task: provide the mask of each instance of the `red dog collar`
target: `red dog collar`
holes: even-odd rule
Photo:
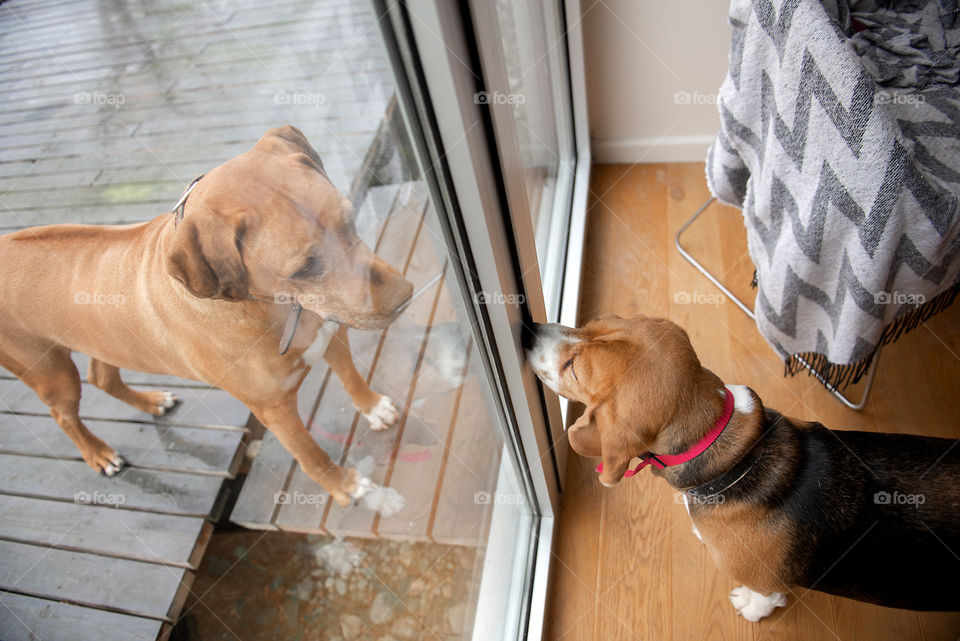
[[[730,421],[734,408],[734,398],[729,389],[725,387],[725,404],[723,414],[717,418],[713,427],[693,446],[683,453],[675,455],[656,455],[649,452],[641,456],[642,460],[633,470],[626,470],[624,478],[631,477],[648,465],[653,465],[659,469],[663,469],[668,466],[675,466],[690,461],[699,455],[715,442]],[[597,466],[597,472],[603,472],[603,462]]]

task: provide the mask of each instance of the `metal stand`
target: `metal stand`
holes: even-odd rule
[[[711,196],[678,231],[675,237],[675,247],[682,256],[731,300],[749,317],[755,322],[756,317],[754,312],[690,254],[681,246],[681,236],[716,199]],[[859,402],[853,402],[831,384],[824,379],[820,372],[807,363],[801,357],[796,358],[805,367],[845,406],[856,411],[862,410],[866,404],[874,379],[880,355],[880,349],[878,349],[874,356],[869,369],[862,397]]]

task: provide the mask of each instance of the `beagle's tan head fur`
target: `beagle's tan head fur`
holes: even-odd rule
[[[555,324],[536,325],[528,359],[539,378],[556,393],[585,405],[585,412],[567,432],[573,449],[583,456],[601,458],[604,466],[599,480],[606,486],[613,486],[620,480],[634,457],[646,452],[668,453],[686,440],[687,425],[697,426],[722,410],[722,382],[710,371],[702,367],[685,331],[671,321],[640,316],[626,319],[611,315],[595,319],[578,330]]]
[[[319,156],[299,130],[289,125],[269,130],[251,149],[209,172],[198,182],[186,202],[183,219],[173,233],[165,256],[167,272],[196,297],[241,301],[250,295],[272,301],[280,297],[301,302],[304,308],[326,318],[359,328],[377,328],[389,325],[412,293],[412,284],[376,254],[357,235],[352,204],[336,190],[325,173]]]

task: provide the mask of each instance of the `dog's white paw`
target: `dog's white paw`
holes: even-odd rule
[[[729,596],[731,602],[738,613],[746,619],[752,622],[757,622],[771,614],[776,607],[786,606],[786,598],[782,593],[776,592],[766,596],[751,590],[745,586],[741,586],[734,589]]]
[[[405,500],[402,494],[392,488],[388,488],[378,485],[365,476],[358,480],[356,489],[351,495],[353,499],[359,501],[365,507],[371,510],[380,512],[383,517],[391,517],[405,507]]]
[[[378,486],[368,477],[360,475],[357,481],[356,487],[350,495],[353,500],[355,501],[364,497],[372,490]]]
[[[102,469],[104,475],[111,477],[118,473],[126,464],[125,460],[119,454],[114,454],[106,465]]]
[[[362,414],[368,421],[372,430],[377,431],[385,430],[392,426],[399,418],[400,414],[396,406],[391,399],[382,395],[377,404],[367,413]]]
[[[405,498],[396,489],[379,486],[374,486],[371,490],[366,493],[362,500],[365,507],[372,510],[380,512],[383,517],[389,518],[403,509],[405,505]]]
[[[178,399],[173,393],[166,391],[162,391],[163,396],[157,406],[159,415],[163,415],[176,406]]]

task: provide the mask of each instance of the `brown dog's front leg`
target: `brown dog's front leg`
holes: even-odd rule
[[[355,407],[369,422],[372,430],[378,431],[386,429],[395,423],[399,417],[399,412],[393,402],[388,398],[371,390],[366,381],[356,369],[350,349],[346,326],[340,325],[330,342],[324,355],[324,359],[341,381],[352,400]]]
[[[297,410],[296,395],[277,405],[262,407],[249,407],[264,426],[276,435],[283,446],[290,452],[306,474],[324,488],[341,505],[346,506],[351,503],[360,477],[356,470],[341,467],[333,462],[328,455],[311,436],[300,418]]]

